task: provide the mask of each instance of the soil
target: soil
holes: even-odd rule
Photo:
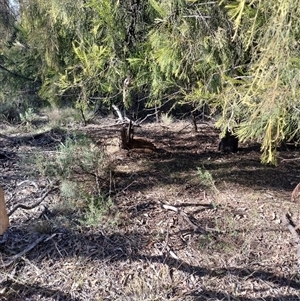
[[[265,166],[260,163],[260,145],[251,142],[240,144],[238,153],[222,153],[218,151],[219,133],[210,123],[200,123],[196,133],[188,121],[179,121],[169,124],[148,123],[134,130],[136,139],[154,147],[146,147],[123,150],[119,149],[120,127],[111,120],[103,119],[96,124],[64,130],[54,129],[36,134],[37,129],[28,132],[2,125],[0,137],[0,183],[5,193],[7,209],[10,213],[10,227],[0,241],[0,300],[9,300],[230,300],[300,300],[300,281],[297,263],[297,247],[292,235],[283,223],[283,218],[288,212],[296,223],[299,219],[299,204],[291,202],[291,192],[300,181],[300,150],[292,149],[278,152],[279,166]],[[61,195],[61,183],[44,175],[34,159],[36,155],[49,160],[65,142],[66,136],[80,132],[90,137],[99,151],[105,152],[106,168],[96,180],[79,172],[76,179],[86,191],[87,197],[99,190],[109,196],[111,203],[107,210],[97,212],[102,214],[95,224],[85,220],[87,210],[86,201],[82,196],[69,199]]]

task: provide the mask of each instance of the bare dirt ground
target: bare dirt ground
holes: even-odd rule
[[[95,225],[81,222],[85,211],[84,201],[78,197],[71,207],[61,196],[58,188],[50,189],[48,179],[36,173],[32,158],[36,153],[49,159],[63,141],[64,132],[46,132],[39,135],[7,130],[6,126],[1,126],[0,145],[0,184],[5,191],[8,211],[21,204],[28,206],[41,202],[31,210],[17,208],[10,216],[10,227],[0,245],[0,300],[181,300],[300,300],[300,279],[297,270],[296,246],[290,233],[282,223],[282,216],[289,211],[297,221],[300,208],[290,201],[291,192],[299,181],[300,151],[296,150],[279,152],[280,161],[277,167],[263,166],[260,162],[259,146],[250,143],[241,145],[238,154],[222,154],[217,151],[219,133],[208,123],[199,124],[198,132],[194,133],[189,122],[178,122],[165,126],[158,124],[146,124],[136,130],[136,136],[147,139],[155,144],[158,150],[118,150],[119,128],[107,126],[107,121],[98,124],[76,129],[93,139],[99,149],[105,149],[109,163],[108,175],[99,186],[102,190],[108,190],[112,200],[112,206]]]

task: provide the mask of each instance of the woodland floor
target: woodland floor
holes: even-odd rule
[[[98,148],[106,150],[109,163],[109,174],[99,186],[109,188],[113,204],[96,225],[82,223],[84,211],[80,206],[85,201],[78,199],[71,205],[62,199],[57,188],[42,198],[48,187],[47,178],[36,174],[32,158],[36,154],[48,157],[56,151],[65,132],[47,132],[36,135],[0,124],[0,185],[5,190],[8,212],[18,204],[29,205],[41,201],[40,205],[30,210],[19,208],[10,216],[10,226],[0,246],[0,300],[71,300],[76,301],[91,300],[261,300],[300,300],[300,277],[297,271],[297,258],[296,247],[291,234],[282,222],[282,215],[291,211],[294,220],[299,219],[299,209],[290,200],[291,191],[300,181],[300,150],[279,151],[279,163],[277,167],[264,166],[260,162],[259,144],[241,144],[238,154],[222,154],[217,151],[219,132],[208,123],[199,123],[198,132],[194,133],[191,124],[182,121],[163,126],[159,124],[145,124],[136,130],[136,137],[146,138],[155,144],[158,150],[118,150],[119,128],[107,125],[113,121],[102,119],[95,124],[75,129],[92,138]]]

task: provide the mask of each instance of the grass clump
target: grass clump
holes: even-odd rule
[[[66,180],[62,181],[61,180],[60,187],[60,194],[64,199],[69,200],[76,199],[76,198],[78,195],[78,187],[76,183],[72,181]]]
[[[165,113],[161,114],[161,122],[165,125],[167,126],[172,124],[174,121],[174,120],[173,116],[172,116],[168,114],[163,114]]]

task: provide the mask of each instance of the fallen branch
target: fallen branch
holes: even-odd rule
[[[279,159],[281,159],[280,163],[285,162],[291,162],[295,161],[300,160],[299,156],[298,158],[283,158],[279,157]]]
[[[206,234],[206,231],[201,228],[193,222],[192,222],[187,213],[182,210],[179,208],[165,204],[161,204],[161,207],[165,209],[170,210],[175,212],[179,215],[192,227],[194,231],[201,232],[202,234]]]
[[[38,186],[36,182],[28,180],[25,180],[21,182],[16,185],[18,187],[23,185],[24,184],[28,184],[33,186],[37,189],[35,190],[38,190]]]
[[[20,208],[26,210],[30,210],[36,207],[41,204],[46,197],[53,191],[57,189],[56,188],[52,188],[48,190],[47,190],[37,202],[32,205],[28,206],[21,204],[16,205],[8,214],[8,216],[11,216],[16,210]]]
[[[119,196],[120,195],[126,191],[130,186],[136,183],[135,179],[134,181],[133,181],[128,185],[124,188],[118,192],[116,193],[115,197]]]
[[[16,261],[17,259],[21,257],[25,254],[31,250],[38,244],[42,241],[45,240],[45,241],[48,240],[48,235],[45,234],[41,236],[36,240],[24,249],[24,250],[17,254],[11,257],[11,259],[7,262],[0,265],[0,268],[6,268]]]
[[[177,130],[177,134],[181,133],[182,131],[186,129],[186,128],[191,126],[192,125],[188,124],[187,125],[183,127],[183,128],[178,131]]]
[[[283,225],[286,226],[291,233],[294,241],[297,245],[297,253],[298,271],[299,276],[300,274],[300,239],[298,234],[296,230],[295,231],[294,223],[291,219],[290,215],[287,214],[282,217],[283,223]]]

